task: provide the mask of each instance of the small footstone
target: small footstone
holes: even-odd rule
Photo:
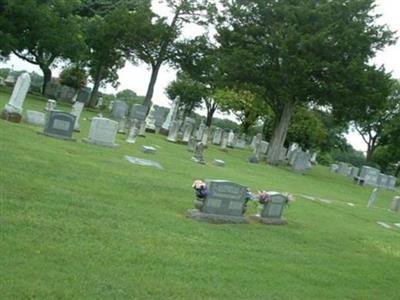
[[[214,159],[213,162],[213,164],[217,166],[222,166],[220,167],[225,166],[225,162],[222,160],[218,159]]]
[[[379,226],[389,229],[393,228],[388,224],[387,223],[378,221],[379,222],[376,222]]]
[[[143,146],[142,145],[141,150],[143,153],[154,154],[156,153],[157,149],[153,147],[149,146]]]

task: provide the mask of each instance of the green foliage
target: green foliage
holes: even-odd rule
[[[61,0],[4,0],[3,12],[0,18],[2,25],[2,35],[6,35],[10,51],[19,57],[31,63],[39,66],[42,70],[44,74],[44,89],[46,84],[51,78],[51,71],[50,69],[57,58],[69,59],[75,59],[80,56],[85,48],[84,38],[81,32],[80,19],[74,15],[74,11],[79,4],[78,0],[65,1]]]
[[[85,86],[86,84],[87,79],[87,75],[86,71],[82,68],[76,65],[71,65],[68,67],[64,68],[60,74],[59,78],[62,85],[65,85],[71,87],[75,89],[79,89]]]
[[[299,144],[303,149],[320,149],[327,137],[327,131],[322,122],[314,112],[304,107],[298,107],[293,116],[287,135],[287,140],[291,142],[295,142]]]
[[[117,93],[115,98],[118,100],[123,101],[125,101],[128,105],[137,104],[143,104],[144,98],[144,96],[140,96],[138,95],[133,91],[129,89],[125,89]]]
[[[353,149],[349,144],[347,150],[337,149],[333,149],[330,153],[331,156],[334,161],[339,162],[345,162],[349,163],[354,166],[359,167],[363,166],[364,165],[369,165],[373,167],[374,167],[378,166],[376,164],[368,163],[367,164],[366,159],[364,155],[361,151],[357,151]]]
[[[201,105],[203,98],[208,96],[208,91],[206,87],[202,83],[192,80],[189,75],[185,73],[177,73],[177,79],[171,82],[166,89],[166,93],[169,99],[173,100],[179,97],[180,101],[179,107],[183,110],[184,115],[189,115],[197,108],[201,107]]]
[[[317,158],[318,165],[319,164],[325,166],[329,166],[333,163],[335,162],[331,155],[329,153],[323,152],[322,153],[318,153]]]

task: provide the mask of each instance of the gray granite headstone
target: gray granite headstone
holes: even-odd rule
[[[157,150],[157,149],[151,146],[146,146],[142,145],[141,147],[141,151],[144,153],[151,154],[155,154]]]
[[[174,120],[176,121],[173,121],[171,126],[169,130],[167,139],[168,141],[176,143],[177,142],[178,134],[180,126],[180,121],[178,120]]]
[[[13,89],[13,91],[9,100],[7,104],[5,105],[4,110],[8,113],[16,113],[21,115],[22,114],[23,106],[25,99],[30,87],[31,81],[30,75],[27,73],[22,73],[18,78],[18,79]]]
[[[117,120],[119,120],[126,116],[128,111],[128,105],[123,101],[114,101],[111,113],[111,117]]]
[[[72,136],[74,128],[76,117],[69,113],[57,111],[51,111],[46,122],[43,134],[53,137],[68,140],[72,140]]]
[[[200,164],[205,164],[204,158],[203,155],[204,149],[204,145],[200,142],[198,142],[195,147],[193,153],[193,155],[192,160]]]
[[[374,188],[369,198],[368,202],[367,207],[370,208],[374,207],[377,200],[377,198],[378,188]]]
[[[391,206],[391,210],[396,212],[400,212],[400,196],[395,196],[392,201]]]
[[[296,156],[292,166],[293,170],[300,173],[304,173],[307,168],[308,168],[309,164],[309,154],[302,151],[300,151]]]
[[[388,180],[389,179],[388,176],[382,173],[381,172],[378,176],[377,183],[378,186],[386,189],[387,188]]]
[[[127,143],[134,144],[136,141],[136,137],[138,136],[139,130],[138,125],[139,127],[139,121],[135,119],[133,120],[132,120],[128,135],[127,139],[126,140]]]
[[[147,111],[147,107],[143,105],[139,104],[133,104],[131,108],[130,114],[130,118],[132,119],[136,119],[140,121],[144,121],[146,119]]]
[[[265,224],[285,224],[288,222],[282,218],[283,211],[285,206],[288,202],[288,197],[280,193],[271,191],[272,192],[268,192],[269,200],[266,204],[262,204],[262,209],[260,215],[256,215],[251,218],[256,219]]]
[[[334,173],[338,173],[337,172],[339,168],[340,167],[336,164],[331,164],[330,167],[330,172]]]
[[[363,166],[361,169],[360,174],[357,179],[357,180],[359,184],[368,185],[377,186],[378,177],[380,173],[380,170],[367,166]]]
[[[90,96],[91,93],[90,90],[86,89],[80,89],[77,96],[76,102],[80,102],[86,104],[88,103]],[[60,91],[61,93],[61,88]]]
[[[220,146],[220,150],[225,152],[227,151],[228,139],[228,134],[227,132],[223,132],[222,138]]]
[[[388,189],[393,190],[395,189],[397,179],[395,178],[397,177],[392,176],[388,176],[387,187]]]

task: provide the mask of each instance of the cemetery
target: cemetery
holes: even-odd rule
[[[139,135],[140,124],[145,122],[139,106],[133,112],[122,105],[101,114],[60,101],[51,110],[45,110],[48,99],[29,95],[16,111],[22,116],[18,123],[0,119],[1,165],[0,179],[2,214],[2,269],[12,277],[2,278],[8,285],[1,288],[3,296],[13,298],[20,289],[27,298],[37,294],[40,298],[67,297],[123,297],[128,294],[140,298],[191,298],[194,292],[201,298],[229,298],[241,294],[240,298],[263,298],[274,295],[278,298],[368,298],[379,290],[379,295],[387,299],[396,299],[397,290],[385,289],[378,277],[394,283],[399,279],[399,263],[400,205],[399,190],[354,184],[349,176],[366,178],[365,183],[383,176],[378,172],[365,175],[367,168],[356,170],[341,163],[329,168],[310,164],[311,154],[295,145],[283,150],[282,158],[287,164],[277,168],[266,164],[263,158],[269,143],[256,136],[243,147],[244,137],[235,138],[232,132],[211,131],[203,125],[177,119],[172,115],[158,125],[164,134],[146,131],[144,137]],[[0,91],[0,105],[7,108],[13,88],[3,87]],[[386,177],[378,182],[382,185],[391,181]],[[255,157],[257,163],[249,164],[249,157]],[[67,278],[68,288],[60,283]],[[121,127],[119,121],[125,118],[125,125]],[[122,129],[127,133],[117,134]]]

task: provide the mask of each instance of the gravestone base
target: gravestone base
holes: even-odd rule
[[[248,223],[248,221],[245,217],[241,216],[235,216],[223,215],[211,214],[203,213],[196,209],[189,209],[187,212],[187,217],[189,217],[198,221],[205,221],[211,223],[220,224],[231,223],[235,224]]]
[[[168,136],[169,132],[169,130],[165,129],[161,127],[162,128],[160,128],[158,133],[162,135]]]
[[[6,120],[10,122],[16,123],[20,123],[22,118],[22,115],[18,113],[14,112],[9,112],[5,110],[3,110],[0,116],[2,120],[3,119]]]
[[[264,224],[271,225],[283,225],[287,224],[287,220],[282,218],[281,219],[275,218],[263,218],[259,215],[253,215],[249,217],[251,220],[259,222]]]
[[[205,164],[205,161],[203,160],[201,160],[195,157],[192,157],[192,160],[197,163],[200,164]]]
[[[37,134],[41,135],[45,135],[45,136],[54,138],[61,139],[67,141],[77,142],[76,141],[76,139],[72,138],[64,137],[66,136],[61,136],[56,134],[41,132],[37,132]]]
[[[148,128],[147,127],[145,131],[149,133],[156,133],[156,129]]]
[[[108,143],[97,141],[92,140],[88,139],[84,138],[86,139],[82,139],[82,142],[89,144],[92,144],[106,147],[115,148],[119,146],[118,144],[112,143]]]

